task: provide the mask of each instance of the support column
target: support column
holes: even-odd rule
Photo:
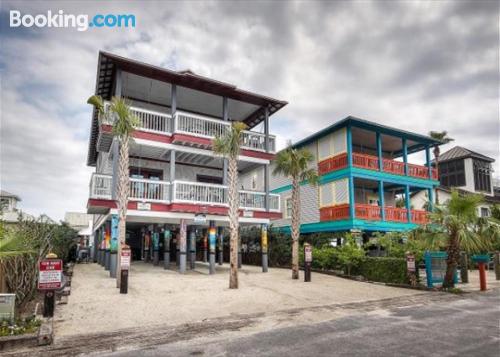
[[[238,248],[238,268],[239,270],[242,266],[242,252],[241,235],[239,230],[238,232],[238,245],[237,250]]]
[[[379,171],[383,171],[383,156],[381,135],[379,131],[378,133],[377,131],[376,136],[377,153],[378,159],[378,167]]]
[[[215,274],[215,264],[216,236],[216,232],[215,221],[211,220],[209,223],[208,237],[209,241],[209,274]]]
[[[175,183],[174,185],[175,177],[175,170],[176,154],[175,150],[171,150],[170,153],[169,173],[170,185],[170,200],[172,203],[175,199]]]
[[[219,227],[218,230],[218,253],[218,265],[223,265],[223,245],[224,233],[224,229],[223,227]]]
[[[411,223],[411,207],[410,194],[409,185],[406,185],[405,188],[405,204],[407,212],[407,219],[408,223]]]
[[[170,265],[170,248],[171,232],[169,229],[165,229],[164,234],[164,269],[169,269]]]
[[[349,206],[350,218],[353,219],[355,218],[355,206],[354,183],[354,179],[351,174],[348,179],[349,189]],[[350,123],[346,129],[347,152],[348,168],[351,169],[352,167],[352,129]]]
[[[203,231],[202,242],[203,261],[205,264],[208,260],[208,231],[204,229]]]
[[[381,212],[381,220],[384,221],[385,221],[385,206],[384,187],[384,183],[383,181],[379,181],[378,183],[379,197],[379,201]]]
[[[405,175],[408,175],[408,159],[407,140],[406,138],[402,138],[403,152],[404,171]]]
[[[269,173],[269,165],[265,163],[264,170],[264,178],[265,200],[265,207],[266,211],[270,211],[270,195],[269,184],[270,180]],[[265,144],[265,148],[266,154],[270,152],[269,126],[269,108],[266,106],[264,109],[264,124]]]
[[[190,269],[193,270],[195,269],[196,253],[196,231],[193,227],[190,232],[189,241],[189,255]]]
[[[176,238],[176,266],[179,267],[180,265],[180,233],[177,233]]]
[[[229,120],[228,111],[228,101],[227,97],[223,97],[222,108],[222,117],[223,121],[227,121]],[[228,162],[227,158],[223,158],[223,185],[227,185],[228,167]]]
[[[97,230],[98,240],[98,264],[102,266],[104,265],[103,260],[104,262],[103,256],[104,252],[103,239],[102,227],[101,227]]]
[[[434,190],[433,188],[429,188],[428,191],[428,196],[429,202],[428,209],[431,213],[433,211],[434,203]]]
[[[186,243],[187,235],[187,231],[186,220],[181,218],[180,222],[180,226],[179,247],[179,256],[180,260],[179,265],[179,273],[184,274],[186,271],[186,263],[187,247]]]
[[[117,260],[118,244],[118,215],[113,214],[111,218],[111,228],[110,251],[110,277],[116,278],[117,268],[118,258]]]
[[[171,131],[174,132],[175,132],[175,118],[177,103],[177,88],[175,84],[172,84],[171,87]]]
[[[105,240],[106,244],[105,249],[105,270],[109,271],[110,269],[110,259],[111,261],[110,254],[110,245],[111,233],[110,224],[111,223],[107,222],[105,224]]]
[[[148,227],[144,227],[143,246],[144,258],[144,260],[147,264],[150,260],[150,248],[151,238],[150,233],[148,229]]]
[[[266,224],[262,224],[261,229],[261,242],[262,262],[262,272],[268,272],[268,225]]]
[[[153,258],[153,265],[158,267],[159,263],[159,250],[160,234],[158,230],[158,226],[155,224],[153,229],[152,238]]]

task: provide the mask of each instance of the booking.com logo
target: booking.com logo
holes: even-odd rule
[[[89,21],[89,15],[85,14],[67,14],[60,10],[53,14],[51,10],[47,10],[47,14],[39,14],[35,15],[27,14],[22,15],[20,11],[16,10],[10,10],[10,27],[31,27],[35,26],[40,28],[44,27],[55,28],[75,28],[79,31],[86,31],[90,28],[100,28],[131,27],[135,28],[136,24],[136,20],[135,15],[129,14],[95,14]]]

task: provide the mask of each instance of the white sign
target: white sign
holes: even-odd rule
[[[142,202],[138,202],[137,205],[137,209],[140,210],[151,210],[151,204],[149,203]]]
[[[246,210],[244,211],[243,212],[243,217],[253,217],[253,212],[251,211]]]
[[[194,223],[201,224],[207,223],[206,222],[206,215],[202,214],[196,214],[194,217]]]
[[[121,252],[121,256],[120,265],[122,270],[129,270],[130,266],[131,258],[131,251],[129,250],[124,250]]]

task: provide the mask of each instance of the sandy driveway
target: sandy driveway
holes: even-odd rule
[[[217,274],[209,277],[207,266],[198,262],[196,271],[189,271],[184,275],[140,262],[132,264],[129,283],[129,293],[125,295],[119,293],[114,279],[109,278],[109,273],[97,264],[81,264],[74,267],[71,296],[67,305],[58,305],[56,310],[55,327],[56,336],[61,336],[86,333],[105,332],[131,327],[150,326],[156,324],[170,324],[174,325],[236,314],[270,312],[294,308],[383,299],[392,297],[422,294],[421,291],[395,288],[353,281],[326,275],[313,273],[311,283],[290,279],[291,271],[282,269],[270,269],[268,273],[261,273],[260,267],[245,266],[240,271],[240,287],[237,291],[228,289],[228,264],[217,268]]]

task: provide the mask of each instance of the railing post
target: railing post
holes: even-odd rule
[[[385,206],[384,187],[384,183],[383,181],[379,181],[378,183],[379,197],[379,202],[381,213],[381,220],[384,221],[385,221]]]
[[[377,132],[376,135],[377,154],[378,158],[378,167],[379,171],[383,171],[383,162],[382,147],[382,143],[381,136],[380,132]]]
[[[265,164],[264,167],[264,176],[265,196],[265,207],[266,211],[270,211],[270,186],[269,188],[270,181],[270,177],[269,164]]]
[[[408,159],[407,154],[408,156],[407,147],[407,140],[406,138],[402,138],[403,152],[404,171],[404,175],[408,175]]]
[[[223,101],[222,106],[223,106],[222,111],[223,117],[223,121],[226,122],[229,120],[228,113],[228,101],[227,97],[223,97]],[[224,158],[223,163],[223,185],[227,185],[228,167],[228,162],[227,158]]]
[[[267,154],[270,150],[269,143],[269,108],[266,106],[264,109],[264,123],[265,143],[265,150]]]
[[[410,194],[409,185],[406,185],[405,188],[405,204],[407,212],[407,219],[408,223],[411,223],[411,207]]]

